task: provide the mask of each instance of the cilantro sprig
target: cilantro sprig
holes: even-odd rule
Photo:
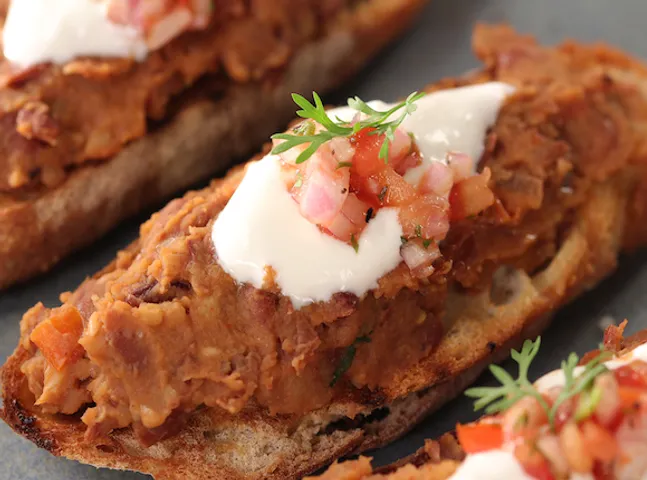
[[[359,344],[372,342],[370,337],[371,331],[369,334],[357,337],[351,345],[347,347],[339,361],[337,367],[333,373],[333,376],[329,386],[332,387],[336,384],[347,370],[351,367],[356,354],[357,348]]]
[[[325,143],[337,137],[349,137],[366,128],[372,129],[370,135],[384,135],[384,139],[379,152],[379,158],[388,163],[389,145],[394,141],[395,131],[408,115],[412,114],[417,108],[416,101],[423,97],[424,93],[415,92],[409,95],[406,100],[385,111],[376,110],[358,97],[349,98],[347,103],[350,108],[367,116],[353,124],[343,121],[337,117],[333,119],[328,116],[321,99],[317,93],[313,92],[313,103],[301,95],[292,93],[292,99],[301,109],[296,112],[298,116],[306,120],[289,132],[275,134],[270,138],[284,141],[273,148],[272,154],[279,154],[301,145],[308,145],[299,155],[296,160],[297,164],[305,162]],[[315,122],[319,123],[324,128],[315,134]],[[399,112],[393,120],[388,119]]]
[[[485,409],[485,414],[493,414],[505,411],[521,399],[527,396],[534,397],[546,412],[550,425],[554,426],[555,417],[560,406],[569,399],[583,392],[588,392],[596,377],[608,370],[603,363],[609,358],[610,352],[602,352],[584,366],[582,371],[576,374],[579,358],[575,353],[571,353],[567,359],[561,363],[565,381],[562,389],[551,406],[528,378],[529,367],[539,351],[541,340],[539,336],[536,341],[526,340],[523,345],[521,351],[512,350],[511,354],[512,358],[518,365],[519,373],[516,380],[511,375],[498,365],[490,365],[490,371],[502,385],[495,387],[478,387],[469,389],[464,393],[469,397],[476,399],[474,406],[475,410]]]

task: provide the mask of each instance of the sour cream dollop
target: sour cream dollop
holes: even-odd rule
[[[475,167],[484,152],[484,141],[487,131],[495,123],[500,109],[506,98],[514,92],[515,88],[508,84],[500,82],[490,82],[481,84],[440,91],[427,96],[419,101],[417,109],[413,114],[405,119],[402,125],[404,129],[413,134],[423,159],[423,164],[406,172],[405,179],[411,183],[416,183],[432,161],[446,162],[447,152],[460,152],[468,155],[473,159]]]
[[[360,295],[377,286],[377,280],[400,263],[401,230],[396,209],[382,208],[368,225],[358,241],[358,251],[349,245],[321,232],[318,227],[304,218],[282,182],[278,157],[268,156],[249,167],[244,179],[214,224],[212,234],[218,260],[228,274],[237,280],[261,288],[266,276],[266,266],[271,266],[276,274],[275,280],[285,295],[289,296],[296,308],[317,301],[326,301],[336,292],[349,292]]]
[[[218,263],[238,282],[250,284],[257,288],[263,287],[269,266],[275,273],[274,279],[284,295],[289,297],[296,309],[314,302],[329,300],[336,292],[349,292],[361,296],[377,286],[379,279],[399,265],[402,229],[399,223],[397,209],[381,208],[359,237],[357,253],[353,247],[322,232],[302,216],[281,179],[279,157],[270,155],[249,167],[242,182],[213,225],[212,236]],[[442,91],[427,95],[417,102],[418,109],[403,122],[404,129],[415,135],[424,163],[444,161],[448,152],[459,151],[478,159],[482,155],[486,132],[493,124],[506,97],[514,91],[514,87],[503,83],[494,82]],[[328,111],[330,117],[350,121],[357,112],[347,107]],[[381,110],[389,109],[390,105],[374,100],[370,105]],[[407,182],[417,183],[418,177],[406,175]],[[414,169],[421,175],[425,166]]]
[[[3,31],[3,46],[5,58],[22,67],[27,67],[41,63],[50,62],[62,64],[80,56],[119,57],[130,57],[140,60],[146,57],[148,49],[143,39],[134,28],[115,24],[108,20],[105,10],[105,3],[91,0],[13,0],[10,5]]]

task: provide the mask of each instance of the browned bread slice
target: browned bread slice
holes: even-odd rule
[[[161,201],[176,192],[229,166],[234,160],[258,147],[271,133],[281,128],[293,115],[290,92],[326,91],[340,84],[359,69],[382,47],[405,29],[427,0],[365,0],[351,4],[326,29],[327,35],[303,46],[295,54],[278,80],[262,86],[257,83],[231,84],[219,98],[202,98],[188,100],[173,117],[140,139],[133,142],[111,159],[83,165],[75,169],[62,184],[52,188],[41,187],[0,194],[0,288],[47,270],[64,256],[96,239],[125,218]]]
[[[298,418],[268,415],[267,411],[251,404],[238,415],[228,415],[216,407],[197,410],[178,434],[147,448],[140,445],[131,428],[121,429],[98,441],[85,441],[85,426],[77,417],[47,415],[37,408],[20,367],[34,352],[21,344],[2,370],[4,408],[1,415],[14,430],[50,452],[97,466],[136,470],[153,474],[157,478],[234,478],[239,479],[296,478],[346,454],[377,446],[403,434],[425,415],[455,396],[491,362],[499,359],[524,338],[533,337],[547,325],[551,312],[612,271],[626,238],[640,240],[639,222],[626,222],[630,215],[637,219],[635,186],[645,173],[640,163],[644,153],[645,97],[641,90],[646,77],[641,68],[623,57],[610,57],[583,48],[575,58],[590,56],[591,79],[584,75],[564,93],[558,84],[557,98],[567,97],[562,109],[551,103],[548,118],[541,118],[544,107],[534,111],[524,100],[511,105],[504,118],[521,124],[512,138],[505,139],[504,146],[510,148],[521,130],[530,132],[541,146],[540,135],[555,136],[557,126],[570,128],[559,141],[573,147],[559,154],[579,157],[597,125],[596,110],[583,109],[587,116],[571,118],[572,111],[581,112],[581,98],[594,101],[597,108],[610,110],[618,140],[601,155],[577,158],[585,166],[602,157],[600,168],[615,165],[610,171],[596,173],[585,195],[564,221],[556,251],[545,264],[530,268],[521,264],[497,270],[487,288],[475,295],[453,291],[447,301],[446,332],[436,350],[416,366],[407,370],[367,398],[338,399],[327,407]],[[239,183],[243,173],[239,168],[201,194],[228,197]],[[510,82],[523,77],[523,71],[496,70],[490,63],[490,70],[477,75],[472,81],[494,76]],[[506,50],[506,40],[511,39],[517,49],[520,39],[505,29],[494,29],[483,34],[503,34],[501,51],[483,53],[488,62]],[[501,165],[516,156],[504,148],[497,160],[487,159],[495,177],[506,173]],[[619,103],[614,94],[623,94],[636,100],[630,105]],[[551,91],[556,85],[548,83],[535,89]],[[544,160],[558,160],[550,153],[542,152]],[[499,124],[494,130],[504,138],[505,132]],[[114,263],[98,275],[113,271],[117,267]],[[534,151],[522,149],[516,153],[532,155]],[[560,65],[549,57],[547,66]],[[478,233],[477,224],[471,223],[472,233]],[[137,241],[130,250],[140,249]]]
[[[597,259],[612,259],[617,254],[626,208],[626,188],[622,181],[599,187],[588,205],[579,212],[577,224],[548,268],[533,278],[520,271],[508,272],[519,286],[513,298],[502,304],[492,302],[489,292],[476,297],[455,294],[449,305],[455,313],[454,324],[429,362],[430,373],[440,376],[439,380],[396,401],[380,405],[339,403],[304,417],[296,424],[269,415],[260,409],[250,409],[233,417],[219,409],[203,409],[193,416],[181,433],[147,448],[141,446],[130,429],[113,432],[109,442],[89,443],[84,440],[85,426],[78,419],[44,415],[33,407],[33,398],[27,390],[20,366],[29,354],[25,349],[18,349],[3,368],[4,419],[17,432],[51,453],[94,465],[150,473],[157,479],[229,479],[298,478],[342,456],[380,446],[405,433],[426,415],[456,396],[480,374],[490,362],[501,359],[524,339],[536,336],[548,323],[551,311],[570,299],[582,286],[594,284],[613,267],[613,261],[600,263]],[[475,360],[465,358],[465,351],[478,351],[491,342],[497,348]],[[422,383],[426,378],[419,374],[415,381]],[[507,277],[499,287],[509,286]]]

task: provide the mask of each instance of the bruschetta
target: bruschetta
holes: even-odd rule
[[[289,92],[328,91],[358,70],[384,45],[401,33],[425,4],[426,0],[301,0],[296,2],[285,0],[64,0],[53,3],[46,0],[1,0],[0,21],[3,50],[0,63],[0,289],[48,269],[64,256],[96,239],[120,221],[230,167],[234,161],[257,151],[269,134],[286,125],[293,113]]]
[[[480,387],[465,392],[476,399],[476,409],[486,408],[488,415],[476,422],[457,426],[456,433],[447,434],[436,441],[427,441],[425,447],[409,458],[394,465],[373,471],[368,458],[333,465],[317,479],[428,480],[560,480],[565,479],[626,480],[645,479],[647,473],[647,330],[625,339],[621,336],[626,322],[619,327],[612,326],[607,329],[602,349],[590,352],[578,363],[578,356],[572,353],[562,364],[562,368],[549,373],[532,384],[528,378],[528,367],[539,350],[540,340],[526,342],[521,350],[512,354],[519,367],[519,376],[515,379],[502,369],[492,366],[492,372],[502,384],[496,387]]]
[[[537,335],[548,323],[553,311],[612,272],[621,251],[645,242],[645,121],[647,117],[646,70],[638,61],[607,47],[573,44],[547,49],[503,26],[479,26],[473,42],[486,67],[461,78],[444,80],[393,104],[350,98],[347,106],[327,111],[318,95],[293,95],[299,118],[286,132],[275,134],[265,153],[208,187],[174,200],[141,227],[140,237],[105,269],[61,297],[62,305],[53,309],[37,304],[22,318],[20,343],[2,370],[4,400],[3,418],[14,430],[55,454],[101,466],[139,470],[160,478],[296,478],[342,455],[383,444],[406,432],[421,418],[461,392],[490,363],[506,356],[512,346]]]

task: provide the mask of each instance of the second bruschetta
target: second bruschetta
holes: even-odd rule
[[[349,479],[396,480],[400,479],[439,480],[560,480],[565,479],[626,480],[645,479],[647,473],[647,330],[626,339],[622,337],[624,325],[607,328],[602,350],[590,351],[578,364],[578,357],[573,353],[562,364],[562,368],[549,373],[533,383],[528,379],[528,367],[539,350],[540,340],[526,342],[521,350],[512,354],[519,367],[519,377],[515,379],[502,369],[492,366],[492,371],[501,382],[501,386],[473,388],[465,393],[477,399],[475,406],[480,409],[486,407],[490,414],[475,423],[457,426],[456,435],[447,434],[436,441],[427,441],[425,447],[412,456],[392,466],[373,471],[368,458],[332,465],[318,480]]]

